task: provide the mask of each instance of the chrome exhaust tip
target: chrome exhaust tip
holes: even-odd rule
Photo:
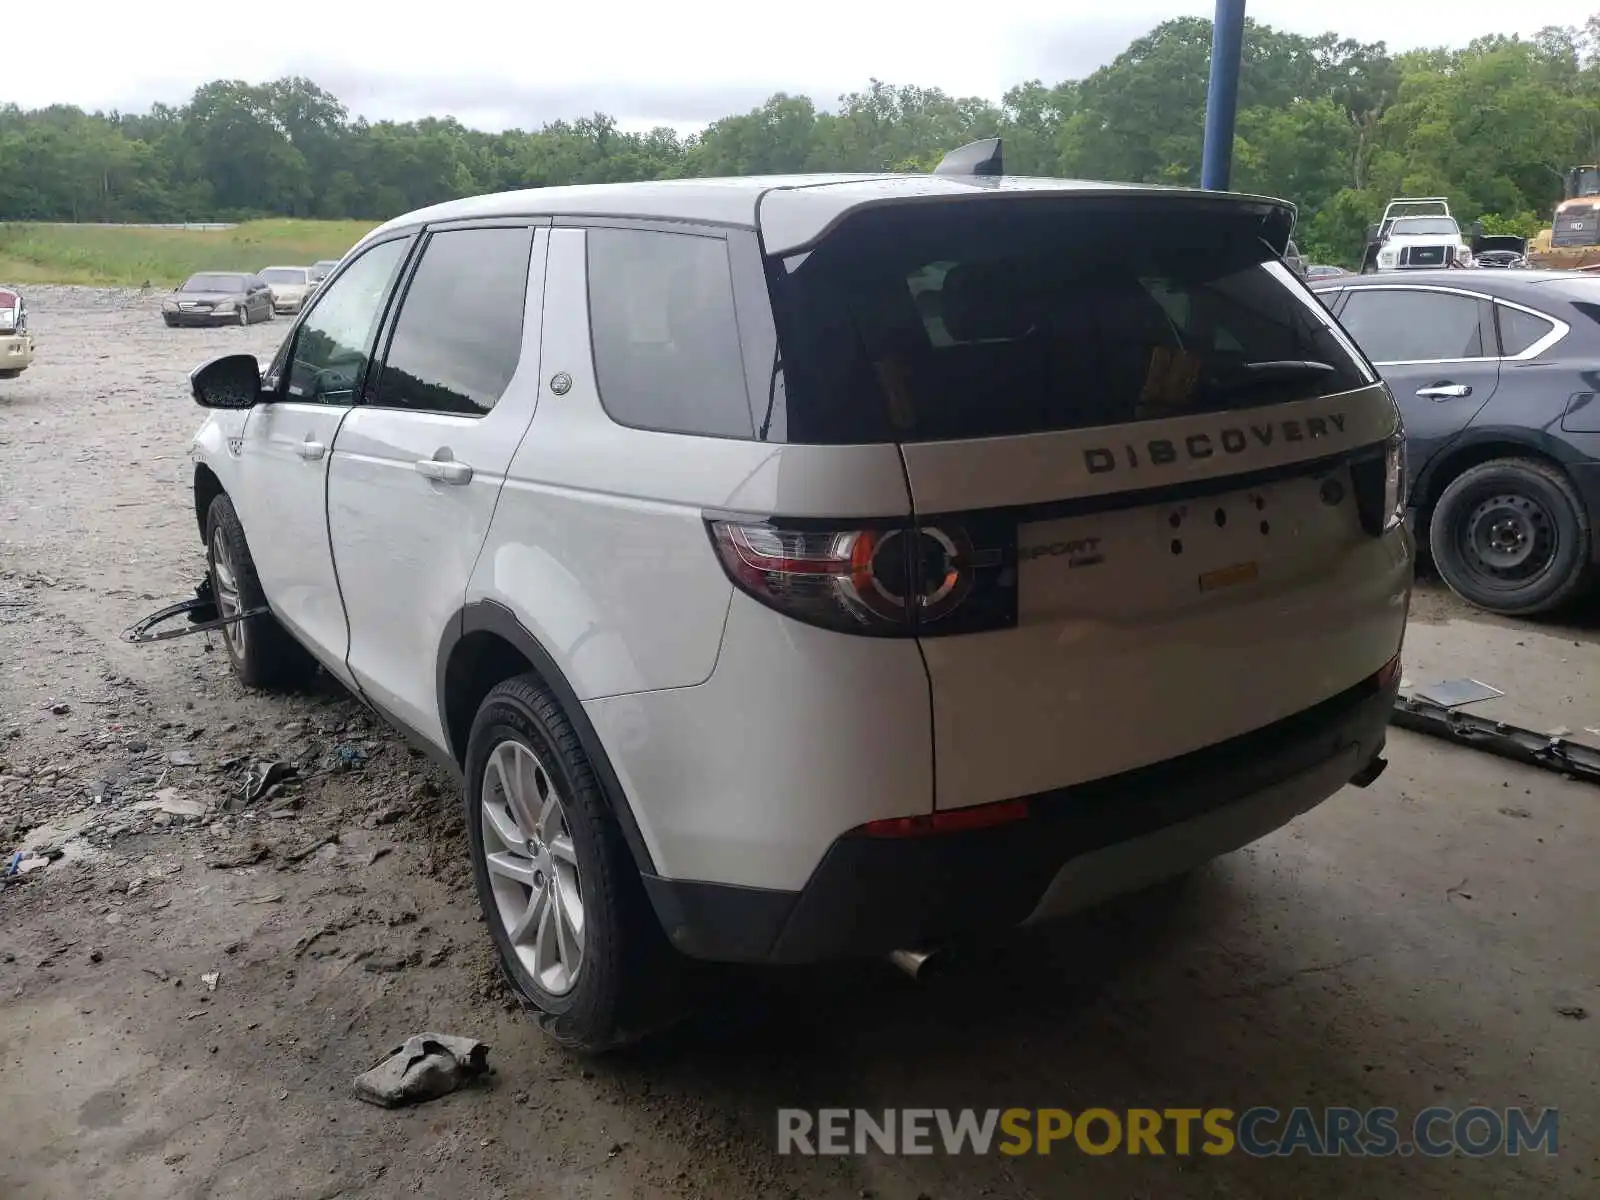
[[[939,950],[896,949],[888,955],[889,961],[914,980],[923,980],[935,973],[943,965],[944,957]]]

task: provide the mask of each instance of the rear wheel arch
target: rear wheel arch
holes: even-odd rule
[[[1507,438],[1476,439],[1451,446],[1437,453],[1427,464],[1418,478],[1412,501],[1421,522],[1429,519],[1439,499],[1449,484],[1466,471],[1481,464],[1498,459],[1526,459],[1540,462],[1559,471],[1570,479],[1570,475],[1561,459],[1535,443]]]
[[[448,625],[439,647],[436,674],[440,719],[451,758],[464,769],[469,731],[484,699],[498,683],[528,673],[547,686],[570,722],[594,770],[639,872],[654,876],[655,865],[628,800],[600,738],[575,692],[551,655],[507,607],[491,600],[468,604]]]

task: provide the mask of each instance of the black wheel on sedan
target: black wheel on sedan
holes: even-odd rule
[[[1557,467],[1532,459],[1496,459],[1470,468],[1450,482],[1435,505],[1428,534],[1434,563],[1448,586],[1460,596],[1483,609],[1507,615],[1530,615],[1554,609],[1578,594],[1590,581],[1591,524],[1575,488]]]

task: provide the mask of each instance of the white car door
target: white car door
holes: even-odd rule
[[[261,584],[275,615],[334,673],[347,682],[348,629],[328,541],[326,493],[329,452],[371,363],[376,336],[412,238],[403,235],[365,248],[327,287],[295,330],[263,380],[265,401],[250,411],[243,430],[237,481],[232,493]]]
[[[367,698],[397,723],[442,748],[446,743],[437,701],[436,653],[449,620],[459,612],[510,461],[533,415],[539,388],[540,321],[547,229],[528,223],[462,226],[428,232],[401,296],[380,362],[334,440],[328,487],[329,532],[349,623],[348,667]]]

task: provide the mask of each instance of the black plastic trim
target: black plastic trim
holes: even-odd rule
[[[1019,524],[1113,512],[1151,505],[1176,502],[1247,489],[1306,475],[1313,476],[1374,458],[1383,460],[1388,438],[1345,451],[1268,468],[1177,483],[1171,483],[1104,494],[977,509],[923,512],[881,517],[841,516],[791,516],[753,510],[702,508],[701,515],[707,521],[766,522],[782,528],[822,531],[843,528],[878,528],[913,524],[924,525],[981,517],[1013,520]]]
[[[456,646],[471,633],[486,632],[500,637],[517,649],[556,697],[590,760],[641,875],[655,874],[655,865],[619,779],[601,741],[575,691],[547,651],[507,607],[491,600],[482,600],[466,606],[457,617],[448,622],[438,650],[436,666],[436,683],[441,719],[448,711],[446,682],[449,663]],[[459,764],[465,758],[465,746],[455,746],[447,721],[443,721],[450,756]]]
[[[1384,749],[1386,729],[1399,685],[1398,673],[1382,688],[1375,677],[1292,717],[1203,750],[1104,779],[1020,798],[1030,807],[1027,819],[969,832],[906,838],[878,838],[854,830],[834,842],[801,892],[782,892],[710,883],[648,879],[647,886],[670,940],[684,953],[711,960],[800,963],[930,945],[968,935],[1000,931],[1024,921],[1037,905],[1059,868],[1073,857],[1149,834],[1248,797],[1311,770],[1354,746],[1360,779]]]

